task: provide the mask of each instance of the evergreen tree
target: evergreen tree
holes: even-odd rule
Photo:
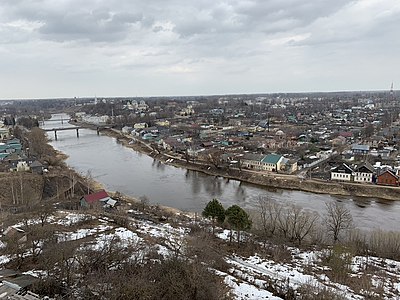
[[[215,230],[215,225],[218,221],[218,223],[222,223],[225,219],[225,210],[222,205],[217,199],[213,199],[212,201],[208,202],[202,213],[203,216],[212,219],[212,223],[213,235]]]
[[[237,230],[238,244],[240,241],[240,233],[242,230],[246,230],[251,228],[252,222],[247,212],[237,205],[233,205],[226,210],[226,215],[228,224],[234,229]]]

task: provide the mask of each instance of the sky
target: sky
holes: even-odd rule
[[[0,99],[106,96],[167,96],[254,93],[365,90],[389,90],[392,81],[396,90],[400,83],[400,0],[166,0],[0,0]]]

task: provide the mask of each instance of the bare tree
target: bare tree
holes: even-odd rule
[[[300,245],[303,240],[314,230],[318,219],[318,214],[309,212],[297,207],[292,207],[292,231],[291,238],[296,241]]]
[[[260,212],[261,223],[263,232],[266,237],[271,237],[275,234],[278,227],[278,221],[281,216],[283,206],[275,201],[269,198],[265,197],[259,197],[258,202],[259,202]]]
[[[338,202],[333,202],[331,203],[327,203],[326,206],[327,211],[326,218],[326,224],[328,232],[332,236],[335,243],[339,240],[339,236],[343,233],[342,232],[352,228],[353,222],[352,216],[349,210],[342,204]]]
[[[216,151],[213,151],[207,155],[207,161],[211,164],[216,168],[219,168],[222,162],[222,151],[218,150],[214,150]]]
[[[85,179],[87,186],[87,193],[89,196],[91,189],[91,187],[93,182],[93,178],[92,171],[89,169],[86,174]]]

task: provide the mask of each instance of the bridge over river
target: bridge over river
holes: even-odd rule
[[[63,127],[65,126],[50,128],[42,128],[44,131],[49,132],[54,132],[54,137],[57,142],[58,138],[57,132],[62,131],[66,131],[75,130],[76,132],[76,137],[79,138],[79,130],[85,128],[93,129],[97,131],[97,135],[99,135],[100,131],[105,129],[109,129],[116,125],[113,124],[109,124],[105,125],[98,125],[78,126],[73,125],[75,126]]]

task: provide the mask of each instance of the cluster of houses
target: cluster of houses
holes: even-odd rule
[[[34,158],[28,157],[23,149],[22,145],[19,139],[14,138],[12,139],[4,140],[0,144],[0,166],[3,171],[18,172],[30,172],[38,174],[42,174],[46,169],[44,165],[40,162]]]
[[[353,168],[347,164],[343,163],[331,170],[331,180],[346,182],[367,183],[372,183],[380,185],[395,186],[400,186],[400,168],[391,168],[388,166],[381,167],[380,165],[373,166],[367,162],[363,162]]]

